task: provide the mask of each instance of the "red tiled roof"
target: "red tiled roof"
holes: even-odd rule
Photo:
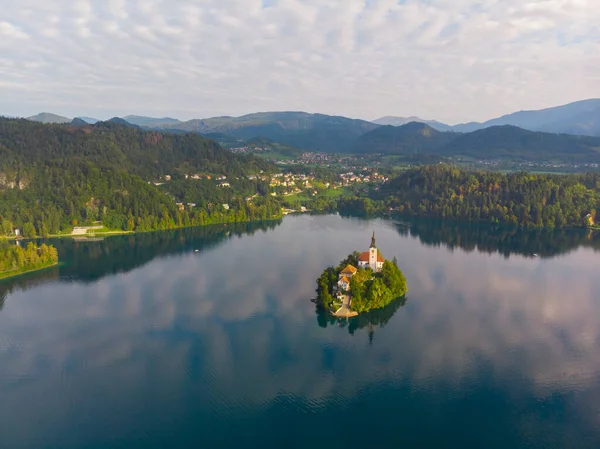
[[[369,262],[369,251],[366,251],[361,253],[358,260],[362,262]],[[384,262],[385,260],[382,255],[378,252],[377,262]]]
[[[353,274],[357,272],[357,269],[353,266],[349,264],[342,270],[340,274]]]
[[[343,276],[340,280],[339,282],[342,282],[349,283],[349,281],[347,277],[345,276]]]

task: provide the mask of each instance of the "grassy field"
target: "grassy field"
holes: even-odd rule
[[[302,203],[304,201],[311,200],[319,198],[335,199],[348,194],[351,192],[351,189],[344,187],[343,188],[333,189],[328,189],[320,191],[316,196],[310,194],[307,192],[312,192],[312,189],[306,190],[300,193],[287,196],[283,197],[286,201],[293,202],[298,202]]]

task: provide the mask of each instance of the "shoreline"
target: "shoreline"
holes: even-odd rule
[[[173,228],[163,229],[155,229],[139,231],[129,231],[113,230],[105,232],[95,232],[94,235],[52,234],[45,236],[38,236],[27,238],[20,236],[18,240],[26,241],[55,238],[75,238],[79,237],[83,240],[121,235],[132,235],[155,232],[174,231],[184,229],[197,228],[201,228],[209,226],[220,226],[233,224],[268,222],[284,219],[285,214],[280,217],[275,217],[266,219],[256,220],[237,221],[231,222],[213,223],[201,225],[187,226],[178,226]],[[17,240],[16,236],[12,236],[8,237],[4,236],[0,236],[0,240]]]
[[[20,276],[25,275],[32,273],[59,266],[61,262],[55,262],[55,263],[42,267],[29,270],[25,271],[20,271],[16,273],[12,274],[4,275],[0,273],[0,282],[1,282],[5,280],[12,279]]]

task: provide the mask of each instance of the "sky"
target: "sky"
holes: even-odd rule
[[[223,115],[239,115],[258,111],[303,110],[372,120],[385,115],[418,116],[453,124],[468,121],[481,121],[523,109],[537,109],[600,96],[600,0],[105,0],[2,0],[0,11],[0,115],[27,116],[44,111],[69,116],[90,116],[102,119],[133,114],[187,119]]]

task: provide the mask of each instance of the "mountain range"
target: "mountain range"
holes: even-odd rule
[[[435,154],[450,156],[464,156],[488,159],[509,157],[529,160],[598,161],[600,142],[600,99],[589,99],[561,106],[535,111],[521,111],[481,123],[470,123],[451,126],[432,120],[422,120],[417,117],[384,117],[373,122],[343,117],[292,111],[255,113],[237,117],[226,116],[182,121],[169,117],[157,118],[130,115],[109,120],[113,123],[173,133],[194,133],[215,139],[231,147],[243,145],[244,141],[259,138],[279,143],[289,147],[316,152],[329,152],[378,153],[398,155]],[[29,120],[62,123],[70,119],[43,112]],[[94,119],[83,117],[76,119],[73,125],[81,125]]]
[[[442,131],[470,132],[494,126],[510,125],[533,131],[538,131],[579,135],[600,136],[600,99],[587,99],[555,107],[538,110],[520,111],[483,122],[471,122],[452,126],[433,120],[424,120],[418,117],[402,117],[388,116],[372,121],[377,124],[399,126],[411,121],[425,123],[435,129]]]
[[[493,126],[468,133],[446,132],[437,131],[425,123],[412,122],[399,127],[383,126],[361,136],[353,149],[353,153],[376,153],[407,156],[416,155],[433,155],[443,157],[464,157],[478,159],[504,159],[528,161],[585,162],[600,162],[600,137],[568,135],[531,131],[509,125]]]

